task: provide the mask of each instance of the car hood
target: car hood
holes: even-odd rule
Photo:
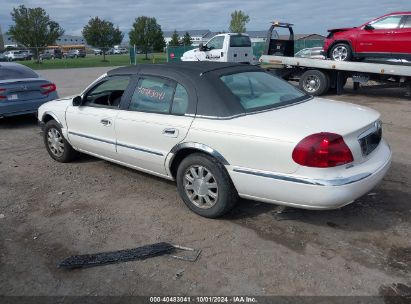
[[[197,48],[197,49],[190,50],[185,52],[181,58],[188,59],[196,59],[198,60],[196,56],[196,52],[197,53],[201,51]]]
[[[276,139],[289,142],[297,142],[309,135],[322,132],[330,132],[339,134],[343,136],[348,136],[366,129],[381,116],[378,112],[369,108],[353,104],[320,98],[312,98],[311,100],[281,108],[259,113],[246,115],[237,119],[233,119],[230,125],[231,132],[238,133],[267,138]]]
[[[333,33],[338,32],[347,31],[357,28],[355,27],[351,27],[347,28],[340,28],[332,29],[328,29],[328,32]]]
[[[76,95],[72,95],[74,96],[68,96],[66,97],[53,100],[46,103],[41,106],[43,108],[57,108],[60,110],[65,110],[68,106],[72,104],[72,101],[75,96],[76,98]]]

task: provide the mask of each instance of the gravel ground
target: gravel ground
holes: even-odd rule
[[[57,163],[47,155],[35,118],[28,116],[0,120],[0,295],[231,295],[235,294],[258,295],[379,295],[393,292],[392,284],[403,284],[400,289],[410,292],[411,278],[411,139],[410,100],[402,96],[406,91],[389,89],[382,90],[364,89],[354,95],[349,88],[345,95],[327,97],[368,106],[382,113],[385,137],[393,149],[393,164],[382,184],[373,191],[350,205],[335,211],[310,211],[287,208],[245,200],[241,200],[233,211],[222,219],[212,220],[199,217],[188,210],[179,198],[174,183],[167,181],[88,156],[68,164]],[[70,255],[131,248],[161,241],[203,249],[198,261],[193,263],[176,260],[166,256],[81,270],[67,271],[56,267],[60,260]],[[40,71],[43,75],[56,83],[61,96],[76,94],[108,68]]]

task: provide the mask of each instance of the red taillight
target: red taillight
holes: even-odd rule
[[[341,135],[332,133],[324,132],[310,135],[301,140],[293,150],[292,157],[295,162],[303,166],[324,168],[337,166],[349,163],[353,161],[353,157],[351,151],[344,141]]]
[[[45,95],[50,93],[54,91],[56,91],[56,85],[53,83],[48,83],[50,84],[46,84],[39,86],[44,90],[41,93]]]
[[[7,99],[7,96],[1,94],[7,90],[5,89],[1,89],[0,87],[0,100],[3,99]]]

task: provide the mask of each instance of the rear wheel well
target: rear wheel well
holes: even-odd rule
[[[176,178],[177,174],[177,171],[180,164],[186,157],[194,153],[198,153],[202,154],[207,155],[215,159],[219,162],[222,163],[217,157],[200,149],[192,148],[184,148],[178,151],[177,151],[175,155],[172,160],[170,167],[170,171],[172,175],[173,178]]]

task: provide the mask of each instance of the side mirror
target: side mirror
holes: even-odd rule
[[[201,51],[205,51],[206,49],[206,47],[204,47],[203,43],[200,43],[199,46],[199,50]]]
[[[73,98],[72,105],[75,106],[81,106],[82,104],[82,100],[81,96],[77,96]]]
[[[368,24],[364,26],[364,29],[367,30],[373,30],[374,28],[372,25]]]

